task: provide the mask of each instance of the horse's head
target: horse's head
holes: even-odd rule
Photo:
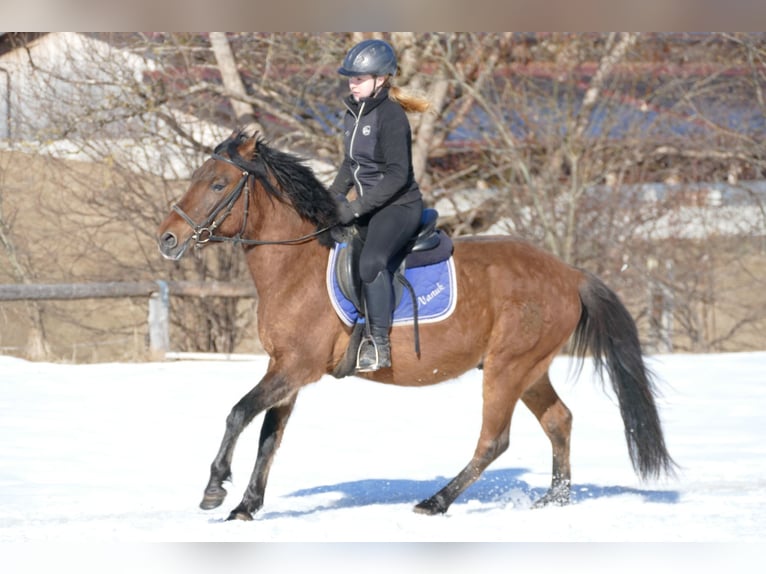
[[[259,170],[259,166],[247,159],[253,157],[256,139],[237,133],[218,146],[213,154],[192,175],[191,182],[187,190],[158,228],[158,239],[160,252],[166,259],[177,260],[182,257],[190,245],[201,246],[212,240],[233,237],[243,232],[245,226],[250,180]]]
[[[217,146],[211,157],[194,172],[188,189],[158,228],[158,241],[161,254],[168,259],[177,260],[182,257],[190,245],[202,246],[208,243],[228,240],[245,245],[282,244],[298,244],[317,237],[325,245],[330,245],[332,241],[326,231],[337,224],[336,206],[327,191],[310,169],[294,156],[274,150],[255,137],[238,132]],[[282,239],[262,240],[245,236],[249,226],[248,215],[255,211],[252,204],[266,194],[293,214],[287,218],[297,224],[292,230],[297,236],[289,236]],[[312,233],[306,233],[306,227],[312,223],[317,229]],[[282,231],[289,233],[290,229],[283,227]]]

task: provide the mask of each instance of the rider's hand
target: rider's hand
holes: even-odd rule
[[[357,217],[351,205],[346,199],[337,203],[337,211],[340,223],[344,225],[348,225],[354,221]]]

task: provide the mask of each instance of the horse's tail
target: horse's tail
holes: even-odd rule
[[[582,360],[588,351],[592,354],[597,374],[601,376],[605,367],[618,400],[630,457],[634,469],[642,479],[656,478],[663,474],[673,476],[675,464],[667,450],[655,401],[656,389],[652,374],[645,364],[636,325],[634,320],[617,295],[598,278],[584,271],[586,279],[580,286],[579,293],[582,304],[581,316],[573,336],[573,351]]]

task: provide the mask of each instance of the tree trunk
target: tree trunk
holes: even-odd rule
[[[251,131],[255,131],[265,134],[263,128],[256,120],[254,107],[246,101],[246,90],[237,67],[235,57],[225,33],[221,32],[210,32],[209,36],[211,44],[222,78],[223,85],[228,94],[238,125]]]

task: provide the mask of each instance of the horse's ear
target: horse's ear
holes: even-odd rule
[[[238,150],[241,156],[245,158],[250,158],[254,157],[256,148],[257,138],[257,134],[250,136],[243,140],[241,145]]]
[[[256,140],[258,139],[260,135],[258,131],[248,127],[241,127],[234,130],[230,136],[230,139],[242,141],[243,140],[251,139]]]

